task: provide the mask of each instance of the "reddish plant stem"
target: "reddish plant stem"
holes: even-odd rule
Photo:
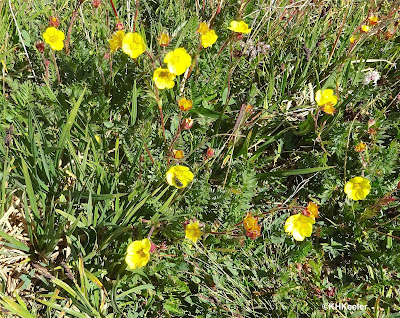
[[[71,21],[69,26],[67,38],[65,45],[65,50],[67,55],[71,54],[70,53],[69,46],[70,38],[73,26],[74,21],[76,17],[78,10],[80,6],[80,4],[79,3],[77,7],[74,11],[72,15]]]
[[[136,0],[136,10],[134,20],[134,24],[133,31],[134,33],[136,29],[137,19],[139,7],[139,0]]]
[[[115,7],[112,0],[110,0],[111,5],[113,9],[115,16],[119,22],[119,20],[118,15]]]
[[[153,165],[155,164],[154,160],[145,142],[144,141],[144,145],[146,150]]]

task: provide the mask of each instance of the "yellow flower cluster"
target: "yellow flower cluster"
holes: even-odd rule
[[[176,76],[182,74],[190,67],[191,63],[191,58],[184,48],[179,48],[175,50],[168,53],[164,58],[163,62],[167,64],[167,69],[161,68],[156,69],[153,75],[153,80],[158,89],[173,88],[175,84],[174,80]]]
[[[318,208],[319,208],[314,202],[309,202],[305,209],[300,213],[290,216],[286,221],[284,227],[285,231],[293,236],[295,240],[299,241],[303,241],[306,237],[310,237],[312,233],[312,226],[315,222],[315,218],[318,218],[319,213]]]
[[[205,48],[212,46],[216,41],[218,37],[215,32],[214,30],[209,29],[209,28],[205,22],[201,22],[200,24],[197,32],[200,33],[201,37],[201,45]]]
[[[125,34],[125,31],[119,30],[113,34],[112,38],[107,41],[109,41],[110,49],[113,52],[117,51],[120,48],[122,48],[122,51],[134,59],[140,56],[146,50],[145,45],[143,38],[139,33],[135,32],[136,33],[129,32]]]

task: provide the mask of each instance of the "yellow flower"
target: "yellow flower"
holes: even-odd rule
[[[169,185],[175,186],[177,188],[184,188],[193,180],[194,176],[192,172],[190,171],[188,167],[177,165],[179,166],[174,166],[169,169],[166,174],[166,179]]]
[[[350,41],[351,44],[354,44],[356,40],[354,36],[351,36],[349,41]]]
[[[206,23],[205,22],[201,22],[199,25],[199,27],[197,31],[199,33],[202,35],[203,35],[210,31],[210,30]]]
[[[333,106],[337,104],[337,96],[334,95],[332,89],[327,89],[322,91],[320,90],[317,91],[315,96],[315,100],[319,106],[323,107],[324,106],[330,105]]]
[[[135,241],[130,244],[127,249],[127,254],[125,258],[125,260],[127,264],[129,269],[134,269],[139,268],[145,266],[148,262],[150,258],[150,253],[151,243],[148,238],[141,240],[139,240]]]
[[[121,46],[122,48],[122,43],[125,33],[123,30],[121,30],[114,33],[111,39],[108,40],[110,47],[110,48],[112,52],[117,51]]]
[[[366,33],[367,32],[369,32],[370,28],[370,27],[366,25],[362,25],[361,30]]]
[[[178,102],[178,104],[179,108],[183,111],[187,111],[193,107],[193,103],[192,100],[189,100],[185,98],[181,98]]]
[[[376,25],[378,22],[378,17],[376,16],[370,16],[368,19],[369,24],[372,25]]]
[[[344,188],[344,191],[350,199],[357,201],[358,200],[364,200],[369,193],[371,188],[370,182],[369,180],[365,178],[360,176],[361,177],[355,177],[349,180],[346,184]]]
[[[168,46],[168,45],[170,41],[170,37],[166,33],[162,33],[158,39],[158,41],[159,45],[165,47],[163,46]]]
[[[366,147],[366,144],[362,142],[360,142],[360,143],[356,145],[355,150],[355,151],[360,153],[364,151]]]
[[[142,37],[139,33],[135,32],[135,33],[128,32],[124,37],[122,41],[122,48],[123,52],[130,56],[132,58],[136,58],[145,52],[145,46],[144,41]]]
[[[101,137],[98,135],[96,135],[94,136],[96,141],[100,144],[101,144]]]
[[[168,68],[170,72],[176,75],[180,75],[184,73],[189,66],[190,68],[191,62],[191,58],[184,48],[179,48],[175,50],[170,52],[166,55],[163,62],[168,64]]]
[[[200,230],[198,221],[186,225],[185,232],[185,237],[190,240],[194,243],[196,243],[198,239],[202,236],[203,232]]]
[[[242,33],[247,34],[251,32],[252,28],[249,28],[247,24],[243,21],[231,21],[229,29],[233,31],[238,33]]]
[[[215,31],[213,30],[211,30],[206,33],[201,35],[201,43],[204,48],[205,48],[209,47],[215,43],[218,37],[215,33]]]
[[[174,159],[182,159],[184,157],[184,153],[183,150],[173,150],[173,155]]]
[[[307,206],[306,209],[308,216],[315,219],[316,218],[318,218],[319,211],[318,210],[319,207],[314,203],[310,201]]]
[[[54,27],[48,27],[43,35],[43,37],[46,43],[49,44],[52,49],[58,51],[63,49],[64,45],[65,34],[62,31],[58,30]]]
[[[295,240],[299,241],[303,241],[306,237],[310,237],[312,233],[312,226],[315,222],[316,221],[312,218],[299,213],[300,214],[293,215],[288,218],[285,223],[284,227],[285,231],[293,236]]]
[[[174,79],[177,78],[175,74],[170,73],[168,69],[159,68],[154,71],[153,80],[158,89],[162,89],[169,88],[167,89],[173,88],[175,84]]]

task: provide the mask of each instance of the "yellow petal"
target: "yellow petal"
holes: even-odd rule
[[[299,231],[298,229],[294,229],[292,234],[295,240],[298,241],[303,241],[305,238]]]

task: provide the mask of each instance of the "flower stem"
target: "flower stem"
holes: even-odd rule
[[[54,50],[52,50],[52,55],[55,68],[57,76],[58,82],[59,83],[61,83],[61,80],[59,70],[57,64]]]
[[[70,53],[69,47],[70,37],[72,30],[74,21],[76,17],[80,4],[80,2],[77,7],[74,11],[72,15],[71,21],[69,26],[67,38],[65,45],[65,50],[67,55],[71,54]]]
[[[134,20],[134,24],[133,31],[134,33],[136,29],[137,19],[139,7],[139,0],[136,0],[136,10]]]
[[[111,5],[113,9],[115,16],[119,22],[119,20],[118,15],[115,7],[112,0],[110,0]]]

